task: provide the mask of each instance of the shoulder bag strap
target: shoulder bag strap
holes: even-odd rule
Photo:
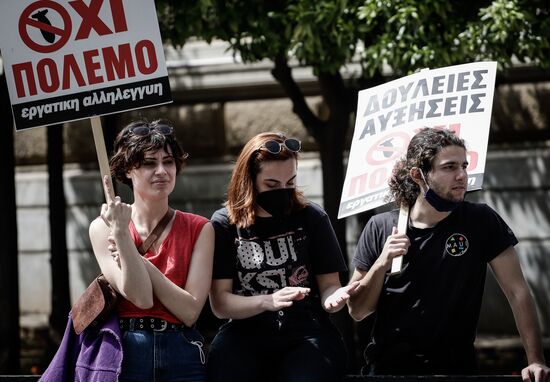
[[[155,242],[162,234],[162,233],[172,218],[175,212],[172,208],[169,207],[166,213],[146,239],[142,243],[138,250],[143,256]]]

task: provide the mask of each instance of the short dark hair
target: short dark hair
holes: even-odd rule
[[[163,120],[156,120],[150,123],[144,120],[138,120],[130,123],[122,129],[115,139],[114,145],[113,154],[110,160],[110,168],[112,176],[116,179],[132,188],[132,182],[127,176],[127,172],[134,168],[139,168],[143,164],[145,152],[151,151],[155,152],[162,149],[168,152],[168,147],[175,161],[177,174],[181,170],[188,155],[179,145],[173,133],[165,135],[160,132],[155,130],[155,126],[166,125],[173,127],[170,122]],[[132,133],[132,129],[137,126],[147,126],[151,128],[150,133],[146,135],[139,135]]]
[[[466,149],[465,141],[453,133],[454,131],[443,129],[427,128],[423,128],[412,138],[408,146],[406,156],[397,161],[393,169],[392,175],[389,181],[390,196],[398,206],[405,203],[410,206],[414,203],[420,191],[418,184],[411,179],[410,170],[414,167],[420,168],[425,174],[431,171],[435,157],[444,147],[451,146],[458,146]]]

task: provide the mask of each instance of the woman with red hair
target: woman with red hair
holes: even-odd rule
[[[337,381],[343,377],[346,365],[346,351],[341,336],[329,320],[329,313],[340,310],[356,287],[356,283],[342,287],[339,278],[339,272],[346,272],[347,268],[328,216],[319,206],[306,200],[296,186],[298,154],[302,145],[299,140],[275,133],[262,133],[252,138],[244,147],[237,160],[228,189],[228,195],[225,207],[215,212],[211,219],[216,236],[213,277],[210,300],[213,311],[217,317],[230,320],[220,328],[210,348],[207,372],[209,381],[257,381],[272,378],[277,381]]]

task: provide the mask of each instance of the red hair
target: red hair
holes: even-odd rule
[[[256,176],[261,170],[263,162],[270,161],[283,161],[292,158],[298,161],[298,153],[284,148],[277,154],[273,154],[263,148],[266,142],[272,140],[282,143],[286,138],[283,134],[277,133],[270,132],[259,134],[250,139],[243,148],[237,159],[228,188],[228,196],[225,205],[228,212],[229,222],[242,228],[251,226],[255,222],[256,216],[256,197],[258,193],[255,187]],[[303,208],[307,205],[307,201],[301,192],[295,189],[291,199],[291,211],[293,212]]]

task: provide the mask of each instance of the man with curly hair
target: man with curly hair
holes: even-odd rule
[[[353,261],[355,270],[350,282],[360,281],[360,285],[348,302],[350,315],[358,321],[374,313],[375,317],[371,339],[365,351],[367,365],[365,374],[476,374],[477,366],[474,345],[488,263],[509,302],[525,349],[529,365],[521,372],[525,381],[550,381],[550,370],[545,364],[536,310],[514,248],[518,241],[512,231],[498,214],[485,204],[464,201],[468,180],[466,147],[464,141],[449,130],[424,128],[412,138],[405,157],[396,163],[389,185],[391,195],[398,205],[408,205],[410,209],[407,233],[398,233],[396,228],[399,214],[398,210],[378,214],[368,222],[359,240]],[[392,259],[404,255],[402,273],[390,275]]]

